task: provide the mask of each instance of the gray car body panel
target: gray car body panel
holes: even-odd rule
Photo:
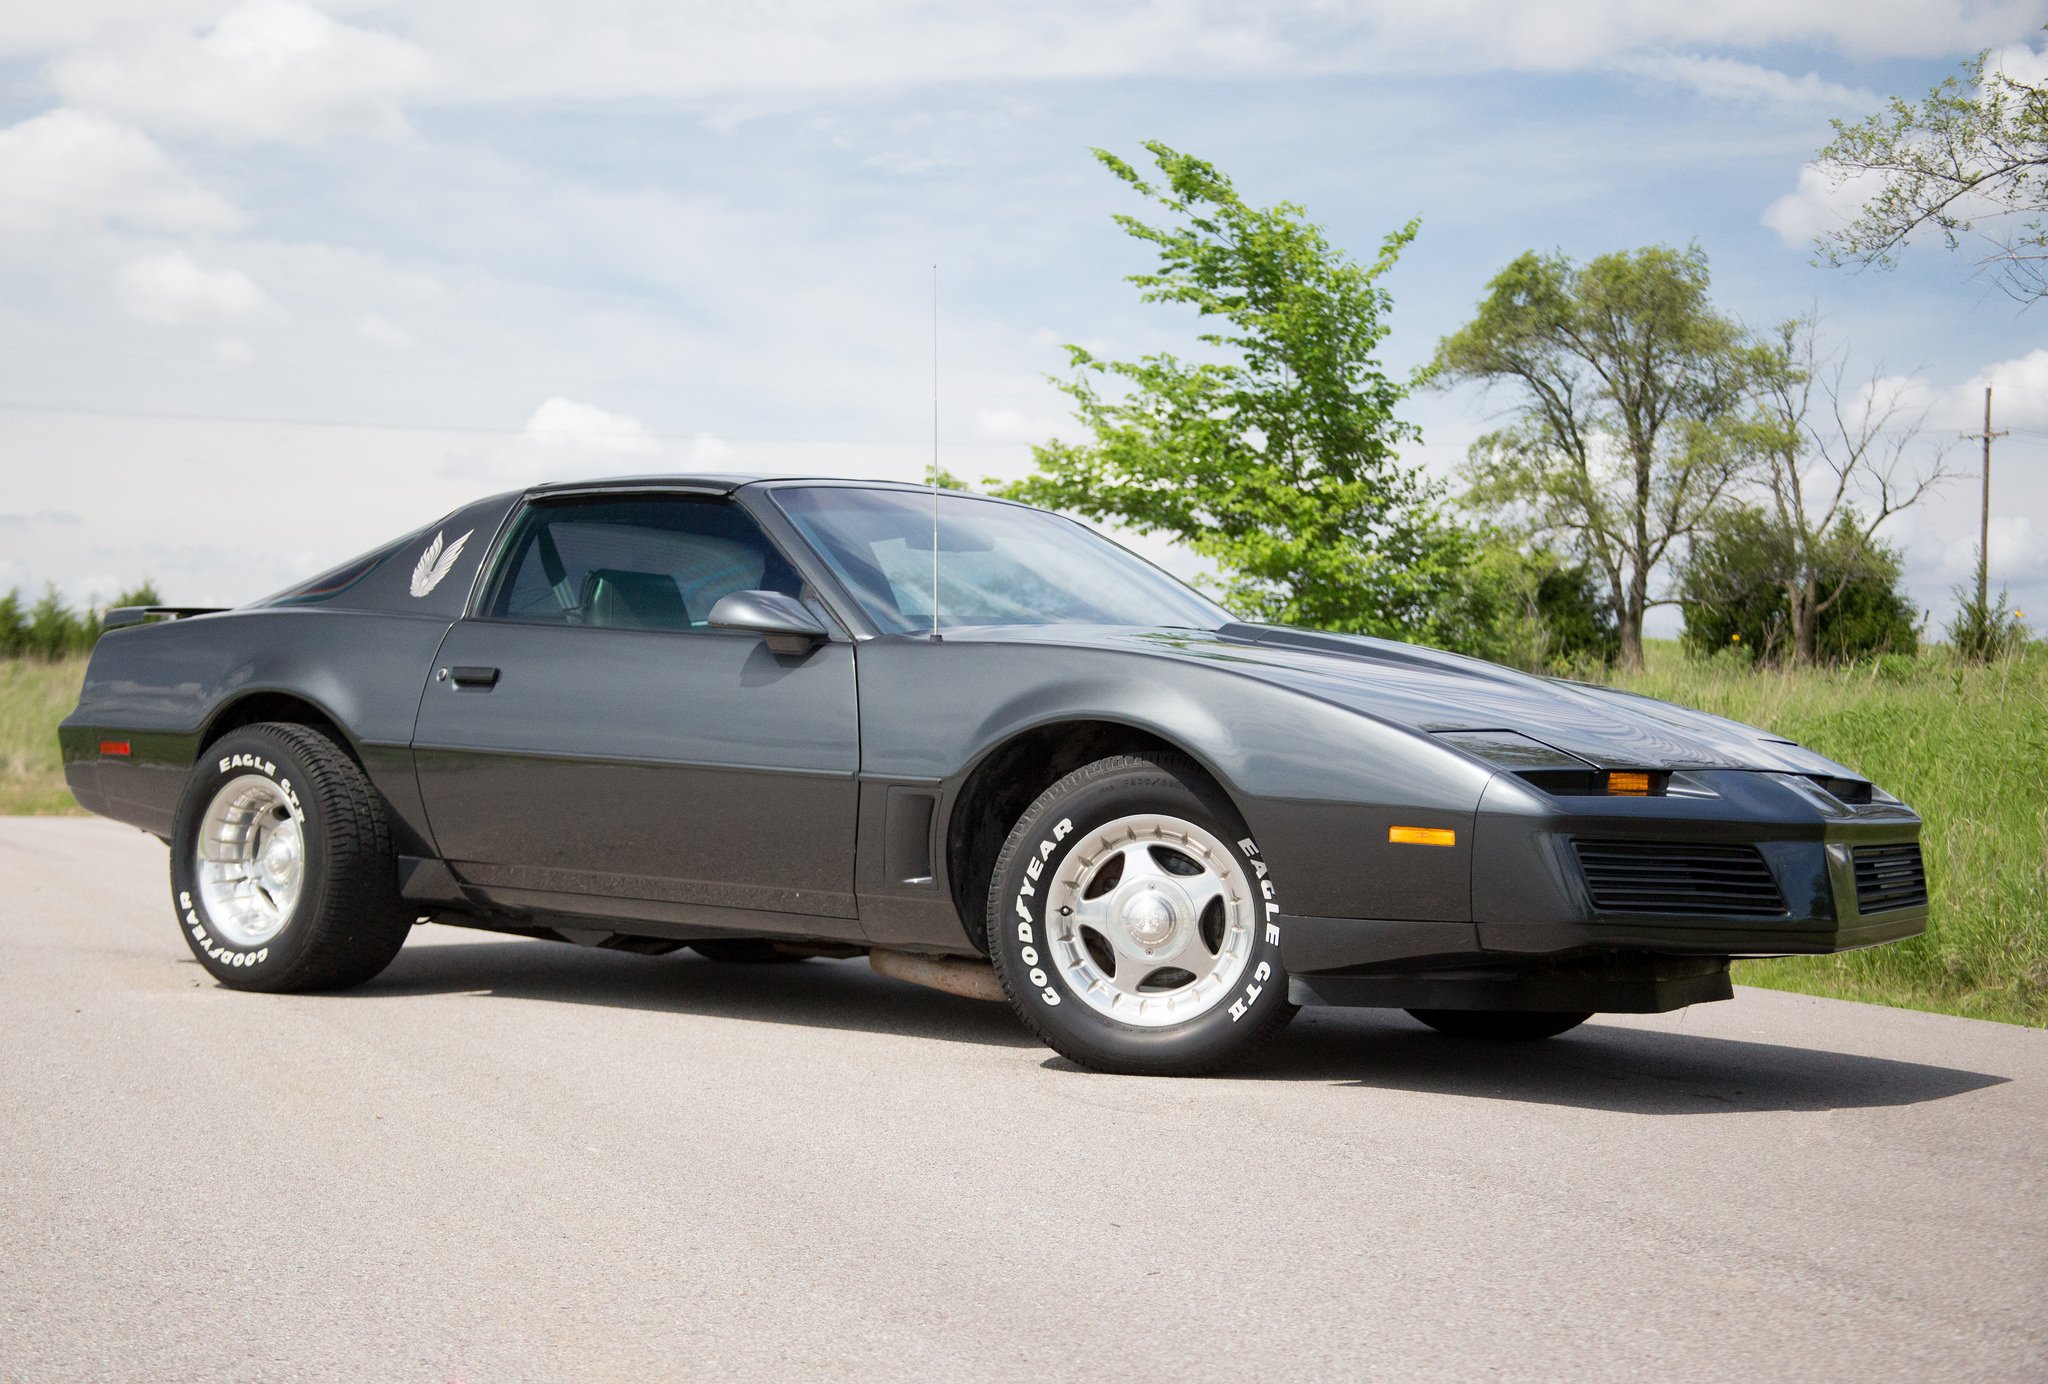
[[[1075,722],[1127,727],[1187,753],[1229,793],[1274,875],[1295,971],[1337,971],[1453,955],[1545,956],[1597,948],[1722,955],[1831,950],[1919,930],[1925,908],[1863,921],[1841,899],[1852,844],[1917,839],[1918,818],[1889,799],[1853,807],[1816,794],[1809,779],[1856,779],[1853,771],[1756,729],[1630,694],[1554,681],[1391,641],[1237,624],[1211,630],[1062,627],[948,630],[944,639],[878,634],[772,502],[778,483],[720,474],[548,486],[484,499],[307,585],[235,611],[113,630],[97,645],[78,708],[61,729],[68,781],[85,807],[168,836],[186,774],[209,736],[266,697],[298,700],[338,727],[388,802],[407,870],[439,884],[415,897],[498,921],[565,913],[620,920],[644,930],[764,933],[968,953],[981,945],[980,920],[956,908],[944,844],[975,770],[1022,735]],[[519,505],[577,493],[644,491],[723,495],[748,509],[810,584],[833,637],[805,654],[773,654],[757,635],[548,627],[476,618],[478,595]],[[1750,842],[1766,850],[1789,904],[1784,918],[1740,922],[1616,916],[1592,908],[1568,843],[1586,838]],[[1712,799],[1554,797],[1437,737],[1448,730],[1512,731],[1600,769],[1687,770],[1721,784]],[[413,596],[413,579],[435,541],[462,551],[426,595]],[[1389,840],[1392,826],[1451,829],[1455,845],[1418,847]],[[488,692],[439,675],[474,663],[498,669]],[[108,737],[130,742],[126,757],[97,752]]]

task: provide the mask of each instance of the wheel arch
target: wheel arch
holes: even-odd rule
[[[215,708],[202,729],[196,752],[201,756],[209,746],[236,729],[265,722],[282,722],[307,726],[329,737],[361,768],[364,763],[360,747],[339,718],[315,700],[296,690],[280,688],[245,689]]]
[[[996,860],[1015,822],[1044,791],[1076,769],[1111,755],[1150,752],[1175,753],[1190,759],[1211,784],[1237,805],[1240,797],[1210,761],[1181,738],[1129,718],[1073,713],[1014,728],[975,757],[948,804],[943,848],[950,892],[970,941],[985,950],[985,900]]]

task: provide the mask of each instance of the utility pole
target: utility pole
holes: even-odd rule
[[[1988,385],[1985,390],[1983,432],[1961,434],[1964,440],[1982,440],[1982,496],[1980,516],[1980,539],[1977,594],[1980,609],[1988,608],[1988,526],[1990,502],[1990,479],[1992,440],[2007,435],[2006,431],[1992,431],[1992,389]]]

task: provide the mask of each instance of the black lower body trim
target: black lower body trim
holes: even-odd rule
[[[1733,997],[1725,958],[1627,957],[1608,962],[1530,971],[1493,967],[1446,968],[1422,972],[1363,974],[1297,974],[1290,977],[1289,1000],[1298,1005],[1424,1009],[1636,1013],[1657,1013]]]

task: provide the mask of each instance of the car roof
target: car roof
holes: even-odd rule
[[[928,485],[900,481],[784,473],[691,472],[642,475],[544,483],[530,487],[523,494],[533,497],[596,492],[673,489],[725,494],[750,486],[774,487],[804,485],[882,489],[928,493]],[[970,494],[962,491],[942,491],[942,493]]]

